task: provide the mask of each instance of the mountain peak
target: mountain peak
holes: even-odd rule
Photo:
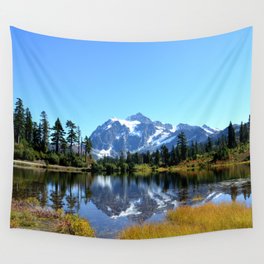
[[[139,112],[134,115],[132,115],[126,118],[126,120],[131,121],[138,121],[142,123],[150,123],[152,122],[151,119],[150,119],[142,114],[142,113]]]
[[[205,124],[201,127],[208,133],[211,134],[213,134],[219,131],[219,129],[212,128],[208,126]]]

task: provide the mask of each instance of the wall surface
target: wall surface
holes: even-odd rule
[[[38,263],[42,264],[47,263],[162,263],[212,263],[216,264],[231,263],[264,263],[264,212],[263,208],[264,200],[263,192],[264,178],[262,173],[264,141],[263,130],[264,100],[264,18],[263,14],[264,4],[263,0],[128,0],[0,0],[0,118],[1,122],[0,137],[0,163],[1,167],[0,184],[0,263],[18,263],[25,264]],[[9,229],[9,220],[12,180],[12,149],[13,145],[12,124],[12,76],[11,43],[9,31],[10,24],[27,30],[44,34],[70,38],[117,41],[151,41],[189,39],[213,35],[227,32],[251,25],[254,27],[253,44],[253,70],[251,108],[251,144],[254,229],[246,230],[224,231],[213,233],[166,239],[139,241],[123,241],[82,238],[42,232]]]

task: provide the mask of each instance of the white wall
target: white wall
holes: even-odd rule
[[[125,0],[0,0],[0,147],[0,163],[1,167],[0,180],[0,263],[19,263],[23,264],[40,263],[142,263],[155,263],[178,262],[186,264],[191,263],[264,263],[264,221],[263,198],[264,176],[262,170],[264,143],[264,106],[263,102],[264,78],[264,5],[262,0]],[[254,223],[254,230],[226,231],[176,238],[142,241],[127,241],[92,239],[40,232],[9,229],[9,217],[12,181],[12,92],[11,47],[9,25],[13,25],[27,30],[45,34],[70,38],[102,40],[129,41],[150,41],[188,39],[207,36],[227,32],[251,25],[254,27],[253,44],[252,117],[251,143],[252,155],[252,176]]]

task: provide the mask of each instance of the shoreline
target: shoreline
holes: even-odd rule
[[[198,166],[194,166],[194,167],[186,165],[182,166],[176,166],[164,167],[160,167],[155,170],[157,172],[183,172],[206,170],[208,170],[220,168],[225,168],[233,166],[244,165],[250,165],[250,161],[243,161],[239,162],[228,162],[222,163],[208,164],[208,166],[203,168],[202,168]]]
[[[192,172],[203,170],[207,170],[221,168],[225,168],[233,166],[242,165],[250,165],[250,161],[240,161],[235,162],[229,161],[230,162],[225,162],[210,164],[202,168],[197,165],[195,166],[183,164],[176,166],[162,167],[154,168],[147,164],[145,164],[144,168],[140,166],[131,173],[136,173],[144,175],[148,175],[152,173],[172,172],[187,172],[194,171]],[[60,172],[83,173],[92,172],[91,168],[85,167],[78,167],[66,166],[47,164],[38,162],[34,162],[22,160],[13,160],[13,166],[17,168],[23,168],[40,169],[49,171]],[[101,171],[104,172],[106,171]]]
[[[13,166],[19,168],[24,168],[41,169],[51,171],[64,172],[83,173],[87,172],[91,172],[91,169],[83,167],[76,167],[66,166],[47,164],[38,162],[34,162],[21,160],[13,160]]]

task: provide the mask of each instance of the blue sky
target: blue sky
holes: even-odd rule
[[[47,112],[51,126],[58,116],[65,125],[66,120],[71,120],[81,127],[83,135],[89,135],[96,127],[112,117],[125,118],[135,113],[140,112],[153,120],[157,120],[175,125],[179,123],[186,123],[194,125],[201,125],[206,124],[213,127],[222,129],[228,125],[229,121],[236,123],[247,121],[250,111],[251,60],[252,38],[252,27],[229,33],[211,37],[197,39],[165,42],[104,42],[64,39],[37,34],[11,27],[13,46],[13,61],[14,103],[17,97],[23,98],[24,105],[30,108],[34,120],[38,121],[42,109]]]

